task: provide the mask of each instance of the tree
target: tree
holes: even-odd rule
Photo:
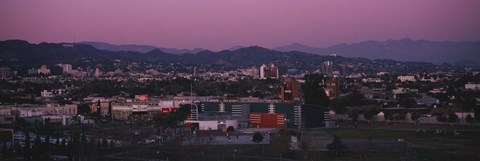
[[[366,103],[364,95],[360,93],[357,89],[353,89],[350,95],[349,94],[349,98],[346,103],[347,106],[358,106],[365,105]]]
[[[102,147],[103,149],[107,149],[108,147],[108,142],[106,138],[103,138],[102,141]]]
[[[327,149],[334,155],[336,156],[337,155],[344,149],[347,147],[345,146],[337,135],[335,135],[334,134],[332,143],[327,145]]]
[[[22,147],[21,146],[19,142],[17,142],[19,141],[15,142],[13,146],[14,146],[14,148],[15,154],[22,155],[23,155]]]
[[[67,143],[69,144],[66,144],[65,152],[66,154],[69,158],[69,160],[73,160],[74,158],[75,150],[74,152],[75,141],[74,143],[73,138],[70,138],[69,142]]]
[[[7,142],[6,139],[2,139],[0,140],[3,144],[2,151],[2,157],[4,158],[8,158],[7,155],[8,155],[8,151],[6,143]]]
[[[369,109],[365,111],[364,114],[364,118],[368,120],[369,124],[370,122],[373,118],[374,115],[378,114],[378,110],[374,109]]]
[[[384,119],[388,125],[390,122],[389,121],[393,120],[393,116],[392,113],[388,112],[384,112]]]
[[[436,114],[436,120],[440,122],[446,122],[447,120],[447,119],[443,113],[441,112],[440,112]]]
[[[90,106],[87,104],[80,104],[78,107],[77,113],[80,114],[89,114],[91,111]]]
[[[81,151],[82,151],[80,137],[79,133],[75,132],[72,137],[72,148],[71,146],[72,150],[72,156],[74,160],[79,160],[82,154]]]
[[[466,122],[469,123],[474,123],[475,121],[475,120],[471,115],[467,115],[466,118]]]
[[[304,80],[305,78],[305,83],[303,86],[303,88],[305,96],[305,103],[308,104],[324,106],[328,106],[330,102],[330,99],[326,96],[325,91],[323,87],[323,76],[319,74],[306,74]]]
[[[87,155],[88,157],[88,152],[87,154],[89,147],[87,145],[87,141],[85,133],[84,132],[81,136],[80,143],[81,144],[80,149],[80,158],[82,158],[82,160],[86,160]]]
[[[411,108],[416,106],[416,102],[415,98],[419,97],[417,96],[419,95],[409,92],[406,93],[397,95],[399,96],[398,101],[398,102],[402,107]]]
[[[356,111],[352,111],[350,115],[350,116],[352,119],[352,120],[354,123],[355,128],[357,128],[358,124],[358,112]]]
[[[112,140],[111,140],[108,145],[110,149],[114,148],[115,146],[115,142]]]
[[[394,114],[394,119],[399,120],[405,120],[406,118],[406,113],[402,112],[401,112]]]
[[[34,161],[38,161],[41,160],[41,159],[43,152],[42,153],[43,149],[41,147],[42,142],[41,141],[40,137],[37,135],[35,140],[34,143],[32,150],[32,158]]]
[[[62,138],[60,149],[60,153],[65,155],[66,153],[67,155],[67,142],[65,138],[63,140]]]
[[[101,140],[104,140],[102,139],[97,139],[96,145],[96,149],[100,149],[98,150],[102,149],[102,145]]]
[[[89,141],[88,142],[86,146],[85,144],[86,156],[85,160],[87,161],[92,160],[97,156],[97,153],[95,153],[99,150],[97,150],[95,145],[95,141],[93,139]]]
[[[464,100],[461,105],[461,106],[465,111],[469,111],[473,109],[478,106],[477,103],[476,99],[473,97],[471,96],[473,95],[469,95],[467,96],[463,96]]]
[[[166,117],[165,119],[164,128],[174,128],[176,127],[178,122],[177,117],[175,112],[170,112]]]
[[[254,134],[252,138],[252,141],[258,144],[258,143],[262,142],[264,138],[262,134],[258,132],[254,133]]]
[[[411,119],[416,122],[414,123],[417,124],[418,122],[419,117],[420,119],[420,114],[417,112],[412,112],[411,115]]]
[[[41,146],[43,150],[42,149],[42,154],[44,158],[44,159],[48,159],[46,158],[50,155],[51,145],[50,140],[50,136],[46,136],[45,139],[45,141]]]
[[[358,112],[356,111],[352,111],[350,115],[350,116],[352,119],[352,121],[358,121]]]
[[[25,161],[30,161],[31,159],[31,143],[30,145],[31,141],[30,134],[27,130],[25,133],[25,142],[23,156]]]
[[[420,114],[417,112],[412,112],[411,115],[411,119],[414,121],[418,120],[420,118]]]
[[[474,118],[478,121],[480,121],[480,107],[475,107],[474,110],[474,116],[477,116]]]
[[[175,111],[176,116],[178,121],[183,121],[188,117],[186,116],[190,115],[191,111],[190,107],[186,106],[184,106],[179,108],[178,107],[177,111]]]
[[[233,126],[229,126],[227,129],[228,134],[229,133],[234,132],[234,127]]]
[[[458,117],[454,112],[450,111],[448,113],[448,122],[452,122],[450,123],[457,122],[458,121]]]
[[[62,150],[61,149],[61,142],[58,136],[55,143],[54,152],[55,150],[56,154],[60,154]]]
[[[161,124],[158,124],[164,128],[176,128],[178,125],[178,123],[186,119],[186,118],[190,113],[190,107],[182,106],[184,107],[181,107],[175,111],[169,112],[167,116],[166,117],[158,115],[155,116],[154,120],[158,121]]]
[[[342,98],[339,98],[331,100],[330,105],[330,107],[334,110],[336,114],[345,114],[347,111],[346,104],[346,100]]]
[[[157,128],[160,128],[164,126],[165,120],[164,116],[160,113],[156,113],[158,114],[154,114],[153,119],[154,123]]]

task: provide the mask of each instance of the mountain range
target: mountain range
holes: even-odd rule
[[[280,51],[284,52],[297,51],[314,54],[323,55],[329,55],[334,54],[345,57],[355,57],[371,59],[388,59],[400,61],[418,61],[429,62],[438,64],[447,63],[463,66],[472,66],[476,68],[480,68],[480,41],[465,41],[461,42],[443,41],[435,41],[421,40],[415,41],[407,38],[399,40],[375,41],[366,41],[358,43],[346,44],[339,44],[323,48],[309,46],[298,43],[294,43],[289,45],[272,48],[272,50]],[[131,51],[143,53],[149,52],[155,49],[159,49],[163,52],[178,55],[188,53],[198,53],[207,50],[202,48],[190,49],[182,49],[159,47],[148,45],[118,45],[101,42],[79,42],[82,44],[87,44],[101,50],[114,51]],[[226,50],[234,51],[246,47],[242,46],[234,46]]]
[[[113,52],[120,51],[131,51],[143,53],[146,53],[155,49],[158,49],[164,52],[174,54],[195,53],[206,50],[201,48],[190,49],[186,49],[166,48],[158,47],[150,45],[142,45],[130,44],[118,45],[102,42],[84,41],[86,42],[80,42],[80,44],[85,44],[90,45],[100,50],[115,51]]]
[[[460,65],[465,65],[480,64],[480,41],[475,41],[471,42],[467,41],[460,42],[442,41],[443,42],[436,41],[420,40],[416,41],[406,38],[407,39],[395,40],[389,40],[381,42],[377,41],[366,41],[358,43],[348,44],[339,44],[324,48],[320,48],[308,46],[296,43],[289,45],[273,48],[273,50],[282,51],[300,51],[314,54],[325,55],[335,54],[346,57],[360,57],[370,59],[388,59],[400,61],[425,61],[439,64],[442,63],[448,63]]]
[[[94,67],[99,65],[114,67],[117,62],[123,62],[127,63],[135,62],[157,64],[161,63],[166,64],[175,63],[179,63],[195,65],[219,65],[224,67],[233,69],[243,67],[259,66],[263,64],[272,64],[289,68],[295,68],[301,71],[312,71],[320,69],[325,61],[332,61],[335,69],[343,73],[372,73],[381,71],[394,72],[424,72],[461,70],[462,68],[445,64],[437,65],[432,63],[420,62],[404,62],[382,59],[378,59],[372,60],[364,58],[352,58],[340,56],[328,56],[313,54],[297,51],[283,52],[255,46],[245,47],[234,50],[225,50],[217,52],[206,50],[195,53],[188,53],[179,55],[167,53],[159,49],[154,49],[148,52],[144,53],[129,51],[114,51],[100,50],[90,45],[85,44],[53,43],[46,43],[32,44],[26,41],[20,40],[8,40],[6,41],[0,41],[0,64],[10,66],[16,66],[26,68],[37,68],[41,65],[51,65],[61,63],[69,63],[74,66],[87,67]]]

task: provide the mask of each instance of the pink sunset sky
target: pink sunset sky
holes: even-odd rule
[[[137,1],[125,0],[27,0],[1,0],[0,5],[0,40],[15,39],[23,39],[34,43],[47,42],[97,41],[119,44],[143,44],[161,47],[188,48],[204,48],[214,50],[226,49],[238,45],[242,46],[257,45],[270,48],[290,44],[296,42],[317,47],[324,47],[340,43],[353,43],[369,40],[383,41],[393,39],[411,38],[415,40],[421,39],[443,41],[480,41],[480,0],[141,0]]]

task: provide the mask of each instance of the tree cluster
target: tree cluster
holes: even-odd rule
[[[59,156],[63,156],[68,157],[69,160],[74,161],[84,161],[101,159],[103,156],[103,152],[107,149],[113,148],[113,142],[108,142],[107,139],[103,138],[102,141],[95,142],[95,139],[88,140],[85,134],[75,134],[70,137],[70,139],[62,139],[58,137],[54,139],[49,136],[42,138],[38,135],[34,138],[32,138],[29,132],[25,132],[25,139],[24,146],[21,146],[19,142],[15,142],[9,149],[4,143],[4,149],[3,154],[8,154],[3,156],[3,158],[7,158],[15,156],[23,156],[25,161],[48,161],[52,160],[53,155]]]
[[[162,113],[158,113],[153,116],[154,125],[160,130],[162,130],[162,131],[169,128],[174,129],[176,129],[182,121],[183,121],[190,115],[191,111],[190,112],[190,107],[184,106],[183,106],[174,111],[172,111],[167,114]]]
[[[326,96],[323,83],[324,79],[322,75],[318,74],[308,74],[304,76],[305,82],[304,86],[303,84],[303,89],[305,101],[306,104],[317,105],[323,106],[327,107],[330,103],[330,99]]]

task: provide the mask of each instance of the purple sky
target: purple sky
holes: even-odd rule
[[[80,0],[76,1],[52,0],[0,0],[0,40],[13,39],[22,39],[35,43],[44,42],[72,42],[75,36],[76,41],[100,41],[118,44],[147,44],[161,47],[192,48],[198,47],[216,50],[225,49],[237,45],[257,45],[270,48],[289,44],[296,42],[317,47],[324,47],[340,43],[353,43],[368,40],[378,40],[399,39],[408,37],[414,39],[464,41],[480,41],[480,0],[324,0],[196,0],[144,0],[140,1],[122,0]]]

